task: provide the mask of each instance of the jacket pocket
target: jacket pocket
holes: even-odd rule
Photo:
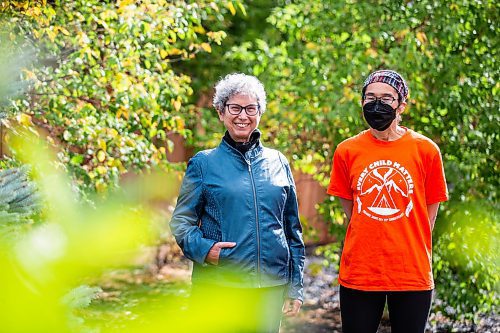
[[[230,258],[231,254],[235,247],[231,248],[223,248],[220,250],[219,257],[219,264],[217,265],[221,266],[228,265],[226,264],[230,263]]]

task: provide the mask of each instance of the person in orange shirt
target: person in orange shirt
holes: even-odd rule
[[[348,221],[339,273],[341,318],[344,333],[358,332],[362,333],[377,332],[386,302],[388,307],[392,333],[424,333],[430,308],[434,283],[432,273],[432,232],[440,202],[446,201],[448,197],[441,156],[438,146],[426,137],[400,125],[401,116],[407,104],[408,87],[401,75],[391,70],[379,70],[370,74],[364,83],[362,91],[362,103],[363,115],[370,128],[340,143],[334,153],[330,183],[326,193],[339,198]]]

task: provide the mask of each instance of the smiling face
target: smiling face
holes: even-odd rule
[[[259,125],[261,115],[259,111],[255,116],[248,116],[244,110],[241,110],[240,114],[236,115],[230,114],[227,107],[222,110],[218,110],[219,118],[224,124],[232,139],[237,142],[248,142],[252,133]],[[244,94],[235,94],[229,98],[226,104],[237,104],[243,107],[250,105],[254,105],[258,104],[257,99],[251,96]]]

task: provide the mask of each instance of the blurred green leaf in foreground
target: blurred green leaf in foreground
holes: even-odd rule
[[[64,173],[54,167],[52,154],[43,143],[32,134],[19,132],[12,139],[12,145],[25,162],[33,165],[41,195],[48,204],[44,213],[46,222],[32,229],[19,239],[0,243],[0,263],[3,272],[0,277],[0,282],[5,288],[0,306],[2,329],[7,332],[28,332],[41,331],[62,332],[67,330],[66,310],[62,298],[73,288],[77,287],[83,278],[98,274],[105,268],[115,267],[128,263],[133,259],[140,247],[151,242],[155,239],[153,212],[146,209],[145,202],[157,193],[142,190],[150,184],[155,184],[170,198],[175,190],[175,186],[170,186],[168,177],[156,175],[144,179],[142,188],[133,184],[122,192],[103,200],[97,201],[92,204],[80,202],[76,193],[70,186],[70,181]]]
[[[21,238],[0,243],[0,265],[2,269],[0,276],[0,285],[4,286],[1,294],[0,311],[1,330],[7,332],[90,332],[83,326],[78,326],[72,313],[75,302],[68,300],[86,278],[99,276],[104,270],[130,264],[144,244],[149,244],[156,239],[158,227],[155,223],[154,211],[147,208],[147,201],[170,198],[176,190],[175,182],[165,174],[147,176],[125,186],[119,193],[111,194],[105,199],[95,199],[90,203],[79,200],[77,193],[69,186],[70,182],[66,175],[55,167],[53,153],[32,133],[18,131],[11,139],[10,143],[24,162],[33,165],[41,196],[48,205],[44,214],[46,222],[32,228]],[[120,332],[154,332],[167,329],[173,332],[227,332],[243,332],[256,323],[247,320],[249,311],[257,311],[263,304],[246,291],[239,297],[234,292],[226,298],[232,300],[228,307],[224,295],[215,295],[208,289],[205,296],[198,297],[196,303],[190,302],[190,310],[180,304],[177,298],[166,295],[152,304],[146,304],[136,310],[139,320],[120,327]],[[99,332],[117,331],[113,328],[100,328]],[[224,313],[219,312],[224,307]]]

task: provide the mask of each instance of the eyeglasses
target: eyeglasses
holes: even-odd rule
[[[244,109],[248,116],[256,116],[260,109],[260,106],[257,104],[251,104],[244,107],[238,104],[226,104],[225,106],[227,107],[230,114],[235,115],[239,115]]]
[[[391,104],[398,99],[391,96],[385,96],[378,98],[374,96],[370,95],[371,96],[365,96],[364,101],[367,103],[373,102],[379,100],[383,103],[386,104]]]

